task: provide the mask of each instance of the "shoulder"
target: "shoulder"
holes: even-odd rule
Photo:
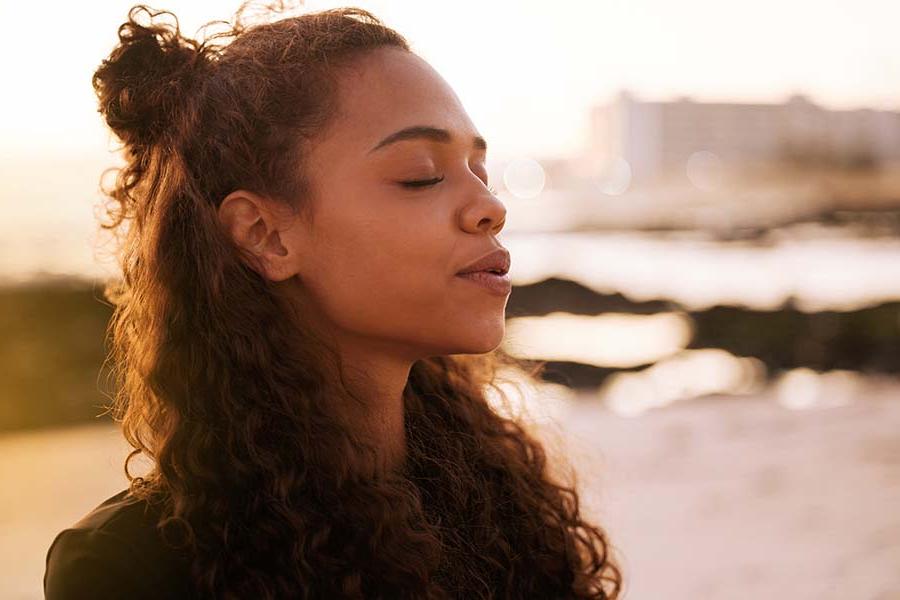
[[[188,572],[186,558],[164,544],[156,529],[157,511],[146,502],[129,495],[126,489],[104,501],[75,523],[57,534],[48,548],[43,583],[46,600],[68,600],[78,598],[176,598],[187,592]]]

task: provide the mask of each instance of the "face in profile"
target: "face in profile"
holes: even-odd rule
[[[467,265],[501,246],[496,237],[505,223],[506,208],[488,189],[485,148],[473,141],[479,134],[452,89],[427,62],[414,54],[399,49],[385,48],[370,52],[340,76],[340,115],[309,155],[315,219],[311,231],[300,223],[281,232],[282,243],[289,248],[302,289],[341,339],[411,360],[444,354],[489,352],[502,342],[508,292],[496,292],[456,274]],[[386,137],[411,126],[428,126],[448,131],[448,138],[406,138],[379,146]]]

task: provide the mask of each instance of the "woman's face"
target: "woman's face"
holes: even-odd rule
[[[372,51],[341,76],[339,91],[341,114],[310,155],[310,178],[315,191],[313,229],[291,228],[281,234],[296,248],[297,272],[305,293],[341,337],[412,360],[436,355],[487,352],[498,346],[503,339],[507,297],[456,275],[463,267],[501,246],[496,237],[505,223],[506,207],[487,190],[486,150],[472,140],[479,135],[452,89],[422,58],[400,49],[384,48]],[[379,146],[382,139],[411,126],[428,126],[448,131],[449,139],[409,138]],[[442,179],[433,185],[407,187],[402,182]]]

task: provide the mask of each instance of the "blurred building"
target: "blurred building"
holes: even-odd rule
[[[625,160],[630,168],[632,181],[649,180],[668,173],[683,173],[694,156],[707,160],[711,157],[725,165],[740,166],[777,163],[822,165],[848,167],[866,167],[900,159],[900,112],[865,109],[857,110],[827,110],[800,95],[792,96],[786,103],[777,104],[704,103],[685,98],[667,102],[642,101],[624,90],[610,104],[595,107],[590,114],[591,132],[587,158],[590,164],[601,167]]]

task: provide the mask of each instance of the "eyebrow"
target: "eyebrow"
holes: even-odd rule
[[[419,139],[424,139],[444,143],[451,143],[453,138],[449,131],[439,128],[431,126],[412,126],[400,130],[386,137],[373,147],[369,152],[370,154],[390,144],[404,140]],[[481,136],[475,135],[472,139],[472,144],[474,148],[487,151],[487,143]]]

